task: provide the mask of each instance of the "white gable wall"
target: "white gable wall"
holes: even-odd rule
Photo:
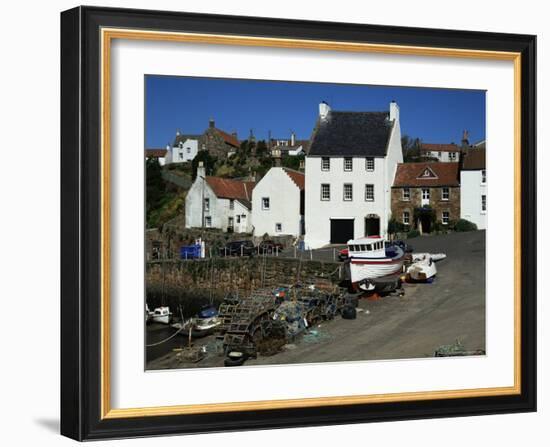
[[[271,236],[278,235],[289,235],[300,236],[300,189],[292,180],[281,167],[272,167],[258,183],[255,187],[252,194],[252,222],[255,236],[262,236],[266,233]],[[262,208],[262,198],[267,196],[270,200],[270,209],[266,210]],[[277,233],[276,229],[276,223],[282,223],[282,231]]]
[[[398,163],[403,163],[403,158],[401,140],[400,122],[398,119],[394,124],[388,145],[387,155],[385,159],[385,176],[384,191],[385,209],[383,219],[381,219],[381,233],[386,234],[388,222],[391,217],[391,188],[393,184]]]
[[[185,224],[186,228],[198,228],[202,227],[202,219],[203,211],[202,204],[203,197],[210,199],[210,211],[204,211],[204,216],[211,216],[212,220],[212,228],[221,228],[221,220],[218,212],[217,211],[218,203],[218,198],[210,187],[201,177],[198,176],[188,192],[186,197],[185,212]]]
[[[198,152],[198,140],[192,139],[187,139],[183,144],[179,144],[171,148],[169,160],[167,160],[167,163],[178,163],[190,161],[194,159]]]
[[[476,224],[478,229],[486,229],[487,223],[487,215],[486,211],[482,211],[482,195],[487,195],[487,184],[482,182],[482,175],[481,170],[463,170],[460,175],[461,179],[460,193],[461,195],[461,217]]]

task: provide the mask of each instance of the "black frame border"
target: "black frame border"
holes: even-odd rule
[[[536,64],[536,36],[526,35],[339,23],[94,7],[78,7],[61,13],[61,339],[61,434],[77,440],[115,438],[324,425],[536,411]],[[521,391],[518,395],[285,409],[165,416],[101,419],[101,345],[99,336],[101,325],[101,251],[100,119],[101,101],[100,70],[100,31],[104,27],[266,37],[355,42],[513,52],[521,53],[521,260]]]

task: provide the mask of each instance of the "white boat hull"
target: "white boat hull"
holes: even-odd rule
[[[169,324],[170,319],[170,315],[154,316],[154,315],[150,317],[152,322],[155,323],[165,324]]]
[[[356,283],[371,279],[374,279],[402,272],[403,266],[403,257],[397,259],[386,258],[379,261],[370,261],[357,259],[357,260],[352,259],[350,262],[350,271],[352,283]]]

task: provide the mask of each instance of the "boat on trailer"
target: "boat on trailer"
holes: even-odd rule
[[[376,279],[400,273],[402,272],[405,253],[401,247],[390,243],[384,238],[380,236],[370,236],[347,241],[348,251],[348,259],[352,284],[364,290],[374,290]]]

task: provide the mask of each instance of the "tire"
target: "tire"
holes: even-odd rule
[[[224,360],[224,366],[228,367],[239,366],[243,365],[246,360],[246,355],[244,355],[244,353],[240,353],[242,354],[240,357],[232,357],[230,356],[231,352],[230,351]]]
[[[355,307],[349,306],[345,306],[342,310],[342,318],[344,319],[353,320],[351,319],[356,319],[357,315],[357,313]]]

